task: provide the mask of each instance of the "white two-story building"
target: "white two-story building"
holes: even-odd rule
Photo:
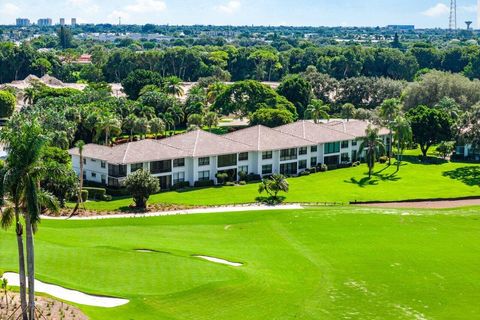
[[[191,185],[198,181],[216,181],[216,173],[227,173],[232,180],[237,180],[240,172],[262,176],[278,173],[294,175],[320,164],[335,165],[343,163],[350,163],[358,159],[359,138],[363,137],[369,124],[363,121],[351,120],[316,124],[310,121],[301,121],[272,129],[262,126],[251,127],[221,136],[200,130],[177,135],[161,140],[143,140],[110,147],[94,144],[87,144],[83,150],[84,180],[111,186],[121,186],[128,175],[140,169],[144,169],[159,178],[162,189],[167,189],[178,183],[187,182]],[[73,169],[80,174],[80,157],[78,148],[68,151],[72,157]],[[388,145],[388,130],[382,128],[379,133]]]

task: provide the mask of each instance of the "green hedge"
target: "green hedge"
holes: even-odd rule
[[[206,180],[204,181],[197,181],[194,183],[194,187],[207,187],[214,186],[214,184],[215,184],[213,180]]]
[[[104,200],[106,196],[106,189],[104,188],[85,187],[83,190],[88,191],[88,195],[90,200]]]

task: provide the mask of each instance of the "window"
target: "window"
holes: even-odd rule
[[[235,166],[237,163],[237,154],[230,154],[228,155],[222,155],[217,157],[218,159],[218,168],[227,167]]]
[[[336,142],[332,143],[326,143],[324,146],[324,153],[326,154],[339,153],[340,151],[340,142]]]
[[[101,175],[101,182],[102,184],[106,184],[106,176],[105,175]]]
[[[342,163],[346,162],[350,162],[349,154],[347,153],[342,153],[341,156],[341,161]]]
[[[297,169],[297,162],[294,162],[292,163],[281,164],[280,167],[280,173],[283,175],[296,175],[298,170]]]
[[[262,174],[264,175],[268,174],[272,174],[273,170],[273,166],[271,165],[263,165],[262,168]]]
[[[105,161],[101,161],[101,168],[106,168],[106,162]]]
[[[352,147],[357,146],[357,141],[356,140],[352,140]]]
[[[353,161],[357,161],[358,159],[358,152],[355,150],[352,151],[352,156],[351,160]]]
[[[160,161],[150,162],[150,172],[153,174],[165,173],[173,171],[172,170],[172,161],[168,160],[164,160],[166,161]]]
[[[306,147],[302,147],[300,148],[299,149],[299,155],[306,155],[308,152],[308,148]]]
[[[185,180],[185,172],[175,172],[177,173],[173,173],[173,183],[174,185],[178,183],[186,181]]]
[[[201,166],[206,166],[210,165],[210,158],[208,157],[202,157],[204,158],[199,158],[198,161],[198,165]]]
[[[301,169],[306,169],[307,167],[307,160],[301,160],[300,162],[299,160],[298,168]]]
[[[183,158],[179,159],[174,159],[173,162],[173,166],[174,168],[179,167],[184,167],[185,165],[185,159]]]
[[[96,159],[91,159],[91,162],[96,162]]]
[[[114,177],[126,177],[127,175],[127,166],[125,165],[113,165],[109,164],[108,166],[108,170],[109,176]]]
[[[335,165],[339,164],[339,156],[337,155],[333,156],[328,156],[324,158],[324,163],[327,165]]]
[[[282,161],[291,160],[297,159],[297,149],[293,148],[295,149],[287,149],[281,150],[280,156],[280,160]]]
[[[244,152],[246,153],[240,153],[238,157],[238,161],[248,161],[249,157],[249,156],[248,152]]]
[[[92,178],[96,178],[96,173],[95,172],[91,172],[91,176]]]
[[[318,163],[318,161],[317,157],[312,157],[310,161],[310,163],[311,167],[315,167]]]
[[[210,180],[210,171],[206,170],[208,171],[199,171],[198,174],[198,181],[206,181]]]
[[[262,159],[265,160],[272,159],[273,157],[273,152],[271,151],[264,151],[266,152],[262,152]]]
[[[348,148],[349,146],[349,141],[342,141],[341,144],[341,148],[344,149]]]
[[[243,172],[247,174],[248,174],[248,166],[239,166],[239,170],[237,171],[242,172]]]
[[[131,173],[135,172],[141,169],[143,169],[143,163],[137,163],[135,164],[131,164]]]
[[[86,165],[87,161],[86,162],[86,158],[83,158],[83,164]]]
[[[312,146],[311,148],[311,152],[314,153],[318,151],[318,146]]]

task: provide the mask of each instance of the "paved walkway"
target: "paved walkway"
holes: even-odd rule
[[[197,209],[192,209],[173,211],[169,211],[145,213],[139,214],[131,213],[111,215],[103,215],[83,217],[77,217],[75,216],[69,219],[66,217],[60,217],[42,216],[42,219],[55,220],[91,220],[108,219],[131,218],[156,217],[161,216],[183,215],[196,214],[214,213],[237,212],[260,211],[285,210],[296,210],[303,209],[302,205],[294,204],[290,204],[288,205],[280,205],[276,206],[258,205],[230,206],[217,207]]]
[[[480,199],[466,199],[464,200],[455,200],[429,201],[407,202],[398,202],[382,203],[360,204],[355,206],[373,207],[386,208],[401,208],[424,209],[443,209],[464,207],[471,206],[480,206]]]

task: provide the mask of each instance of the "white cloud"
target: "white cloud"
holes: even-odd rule
[[[450,10],[449,6],[443,3],[439,3],[434,6],[428,9],[422,13],[424,15],[430,17],[436,17],[443,16],[448,14]]]
[[[4,3],[0,8],[0,12],[2,12],[2,14],[9,16],[13,16],[17,15],[21,12],[20,8],[16,5],[12,3]]]
[[[241,2],[237,0],[232,0],[227,3],[220,5],[214,7],[215,10],[223,13],[230,14],[231,14],[237,11],[241,8]]]
[[[142,13],[161,12],[165,11],[167,7],[165,2],[158,0],[136,0],[136,2],[132,4],[128,5],[124,7],[124,11],[129,12]]]
[[[470,6],[463,6],[459,8],[462,10],[462,11],[472,13],[476,13],[477,11],[477,5],[472,5]]]

